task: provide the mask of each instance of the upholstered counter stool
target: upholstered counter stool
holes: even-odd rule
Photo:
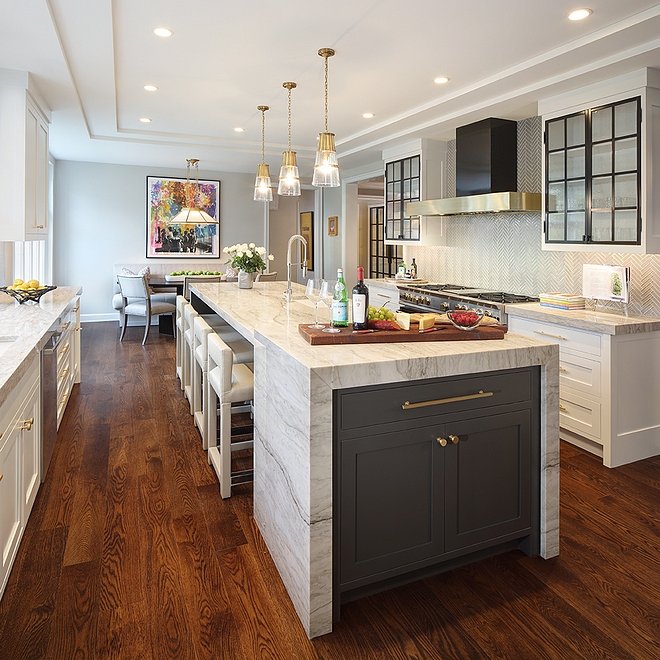
[[[175,328],[176,340],[176,373],[178,378],[180,379],[181,389],[184,389],[183,372],[183,353],[185,345],[184,334],[184,310],[187,303],[186,299],[179,294],[176,299],[176,306],[177,310],[176,315],[176,324]]]
[[[199,315],[197,311],[187,302],[184,308],[184,339],[182,361],[182,369],[184,389],[184,394],[188,398],[190,405],[190,410],[191,416],[194,412],[193,405],[193,382],[192,377],[195,360],[194,351],[194,321]]]
[[[208,336],[208,367],[205,398],[208,409],[207,421],[208,459],[217,474],[222,498],[230,498],[232,485],[253,481],[253,470],[247,470],[232,472],[231,465],[231,452],[253,448],[253,439],[232,442],[232,434],[231,417],[234,412],[249,410],[254,394],[254,375],[247,365],[234,363],[232,350],[217,334],[211,333]],[[244,434],[246,429],[240,427],[239,431]]]

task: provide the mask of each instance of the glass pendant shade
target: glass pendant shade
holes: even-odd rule
[[[176,216],[169,221],[168,224],[218,224],[218,222],[205,211],[199,208],[196,204],[199,194],[198,165],[198,159],[187,159],[187,179],[185,189],[185,204]],[[190,171],[191,167],[195,167],[195,178],[194,187],[190,180]]]
[[[296,152],[288,150],[283,153],[282,165],[280,170],[278,190],[278,194],[282,196],[300,196],[301,194],[299,171],[297,164]]]
[[[262,164],[264,163],[258,165],[258,170],[255,182],[254,194],[253,201],[272,201],[273,197],[271,186],[271,181],[268,164]]]
[[[334,141],[334,134],[327,132],[323,132],[319,134],[319,144],[317,152],[313,174],[312,185],[318,187],[340,187],[340,177],[336,151]]]

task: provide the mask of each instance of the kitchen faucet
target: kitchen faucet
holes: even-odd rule
[[[288,241],[287,250],[287,288],[283,295],[288,303],[292,300],[291,276],[290,271],[291,266],[295,266],[299,265],[302,266],[303,272],[303,277],[306,277],[307,273],[307,269],[306,265],[307,259],[307,241],[302,235],[292,235]],[[298,239],[303,245],[303,258],[302,262],[292,263],[291,260],[291,252],[292,244]]]

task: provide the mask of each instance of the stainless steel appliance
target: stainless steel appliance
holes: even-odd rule
[[[529,296],[475,288],[452,284],[416,284],[414,285],[398,285],[400,310],[408,312],[427,312],[442,313],[449,310],[483,310],[486,315],[496,319],[502,324],[506,324],[507,320],[504,305],[509,304],[529,302],[539,302],[538,298]]]
[[[42,483],[45,479],[55,445],[57,434],[57,360],[57,349],[62,336],[58,323],[51,327],[39,346],[40,354],[41,383],[42,439],[42,456],[41,477]]]

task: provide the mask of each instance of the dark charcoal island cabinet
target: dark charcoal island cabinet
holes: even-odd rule
[[[527,368],[341,390],[335,391],[334,408],[335,427],[334,530],[335,618],[340,603],[490,555],[518,547],[532,555],[539,554],[540,368]]]

